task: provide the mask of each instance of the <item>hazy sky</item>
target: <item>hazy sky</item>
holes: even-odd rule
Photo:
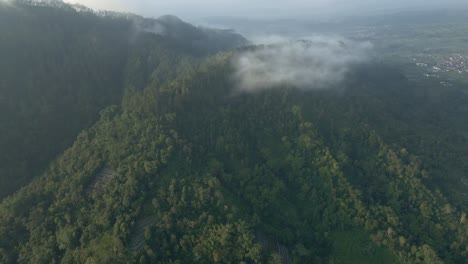
[[[209,16],[254,16],[285,17],[295,15],[303,16],[321,14],[357,14],[365,12],[405,9],[408,8],[414,9],[425,8],[450,8],[459,5],[467,6],[468,0],[64,0],[67,2],[76,3],[80,3],[96,9],[105,9],[119,11],[127,11],[148,16],[157,16],[165,14],[172,14],[187,18],[192,17],[198,18]]]

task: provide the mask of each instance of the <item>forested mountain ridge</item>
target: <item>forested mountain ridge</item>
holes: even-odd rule
[[[81,130],[90,126],[97,120],[99,111],[104,107],[121,102],[123,91],[123,78],[126,62],[130,53],[147,38],[154,38],[161,48],[154,56],[163,56],[170,49],[177,53],[198,57],[237,46],[246,43],[245,39],[233,33],[197,28],[179,20],[175,21],[146,19],[146,23],[151,25],[160,24],[166,29],[157,35],[141,27],[142,18],[134,15],[105,12],[96,12],[71,6],[59,1],[42,2],[34,1],[13,1],[8,3],[0,2],[0,115],[0,146],[2,151],[0,158],[0,197],[10,194],[39,174],[53,158],[71,144]]]
[[[451,125],[454,135],[460,138],[455,146],[448,137],[431,143],[440,133],[439,129],[424,130],[460,120],[465,101],[456,90],[436,95],[453,104],[440,108],[442,119],[426,123],[417,121],[432,116],[431,87],[420,87],[408,81],[398,69],[374,62],[353,67],[343,82],[332,89],[318,90],[301,90],[286,84],[252,93],[240,91],[233,79],[233,60],[241,53],[262,48],[248,47],[204,57],[206,53],[194,47],[172,45],[175,40],[160,34],[144,33],[126,39],[126,58],[122,63],[118,85],[102,92],[104,96],[119,91],[115,100],[96,106],[99,115],[89,128],[83,129],[70,147],[49,163],[44,173],[13,195],[4,199],[0,205],[0,263],[285,263],[278,250],[266,248],[264,244],[272,244],[288,252],[293,263],[465,263],[468,256],[468,223],[463,202],[436,182],[456,179],[454,171],[464,171],[463,124]],[[452,151],[460,157],[449,165],[436,163],[449,158]],[[128,20],[111,16],[127,25]]]
[[[172,80],[164,80],[153,86],[151,77],[143,90],[129,92],[127,102],[121,107],[110,107],[101,113],[101,119],[90,129],[81,133],[74,145],[49,167],[47,173],[1,204],[0,232],[3,262],[24,262],[47,263],[53,260],[57,262],[123,262],[197,263],[228,262],[278,263],[280,257],[274,252],[264,256],[256,238],[258,231],[287,246],[294,263],[346,263],[350,258],[355,263],[396,263],[463,263],[466,258],[466,215],[455,208],[439,193],[430,191],[422,182],[425,172],[420,167],[418,159],[403,150],[394,150],[364,123],[341,123],[341,128],[332,128],[322,121],[312,124],[307,116],[323,106],[310,102],[343,96],[332,91],[301,92],[287,87],[262,93],[227,96],[234,88],[230,79],[230,54],[216,56],[197,69],[182,71]],[[105,184],[103,190],[88,196],[86,190],[103,167],[110,167],[118,173]],[[348,252],[348,243],[357,246],[357,251]],[[326,121],[341,115],[332,111]],[[337,138],[326,136],[333,132]],[[129,87],[134,81],[126,80]]]

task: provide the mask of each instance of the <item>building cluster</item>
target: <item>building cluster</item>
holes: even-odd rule
[[[424,68],[431,67],[432,72],[438,73],[439,72],[449,72],[464,73],[468,73],[468,56],[457,54],[446,56],[442,56],[430,55],[427,59],[433,62],[431,66],[429,63],[420,62],[416,62],[416,65],[420,67],[426,67]]]

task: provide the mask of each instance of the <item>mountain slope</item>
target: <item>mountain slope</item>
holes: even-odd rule
[[[121,19],[110,20],[90,15],[78,14],[74,10],[17,4],[10,6],[0,6],[0,30],[2,37],[0,44],[0,70],[1,78],[0,95],[2,99],[0,115],[0,146],[3,151],[0,160],[0,187],[0,197],[13,192],[40,172],[52,158],[69,146],[79,132],[96,121],[100,109],[111,104],[118,103],[122,92],[121,77],[128,47],[128,35],[130,31],[130,23]]]
[[[453,207],[442,194],[430,191],[422,182],[425,172],[420,167],[418,159],[403,151],[389,146],[366,124],[340,122],[333,126],[334,137],[327,136],[327,122],[312,122],[308,114],[321,110],[322,105],[310,102],[342,97],[334,91],[300,92],[287,87],[259,93],[229,96],[234,88],[231,79],[231,53],[214,57],[202,65],[180,73],[176,78],[151,85],[152,81],[142,90],[127,92],[124,108],[112,107],[103,112],[100,120],[90,129],[81,133],[75,144],[50,166],[46,173],[1,205],[0,233],[3,262],[15,261],[41,263],[53,259],[65,262],[192,262],[205,263],[220,262],[274,263],[280,259],[275,251],[262,249],[257,238],[259,233],[287,247],[294,263],[344,263],[348,258],[360,263],[376,259],[386,263],[463,263],[467,253],[467,230],[466,215]],[[90,196],[85,191],[104,166],[112,168],[117,174]],[[325,113],[325,121],[340,117],[338,112]],[[353,245],[363,251],[349,249]]]
[[[128,57],[148,41],[160,48],[152,53],[153,60],[170,65],[173,56],[180,54],[190,57],[200,57],[244,43],[245,39],[233,33],[220,33],[215,30],[197,28],[179,20],[164,22],[165,32],[172,35],[159,35],[139,29],[138,22],[142,19],[136,16],[113,13],[96,13],[91,10],[70,6],[59,1],[42,2],[17,0],[10,3],[0,3],[0,100],[0,147],[3,151],[0,155],[0,198],[12,193],[43,171],[51,160],[70,145],[82,129],[89,127],[98,119],[100,111],[107,106],[120,103],[124,88],[123,77],[126,71],[125,67]],[[198,43],[203,47],[195,47],[193,43]],[[159,20],[146,20],[155,23]],[[180,39],[172,36],[185,36]],[[180,26],[184,31],[177,31]],[[209,42],[211,46],[204,46]]]

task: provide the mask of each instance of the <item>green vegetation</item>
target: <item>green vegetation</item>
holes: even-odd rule
[[[159,68],[159,72],[153,73],[161,78],[172,78],[167,75],[173,65],[167,64],[167,58],[179,53],[197,57],[245,43],[245,39],[235,34],[196,28],[179,20],[156,20],[111,13],[96,14],[91,11],[77,12],[74,8],[57,1],[51,1],[50,5],[35,1],[19,0],[11,4],[0,3],[0,144],[2,151],[0,155],[0,199],[9,194],[13,193],[43,171],[49,162],[71,145],[80,131],[91,126],[99,117],[99,111],[107,106],[121,103],[123,91],[124,75],[129,72],[136,88],[146,83],[148,72],[154,68]],[[175,32],[170,36],[164,37],[152,34],[139,27],[142,21],[149,25],[157,23]],[[145,64],[149,59],[141,56],[139,61],[135,61],[131,64],[134,69],[126,69],[129,53],[148,52],[147,56],[154,56],[151,64]],[[174,52],[166,52],[170,47]],[[194,48],[192,41],[198,45]]]
[[[130,23],[121,19],[106,19],[91,15],[79,14],[73,10],[31,6],[18,4],[18,6],[0,6],[0,58],[0,144],[2,151],[0,158],[0,199],[16,190],[42,172],[49,162],[71,144],[81,130],[90,126],[97,120],[99,111],[107,105],[119,103],[123,89],[121,77],[125,63],[125,56],[120,56],[127,53],[128,35],[130,31]]]
[[[104,82],[102,91],[90,89],[89,100],[113,95],[111,100],[97,104],[90,110],[88,119],[66,135],[61,135],[61,126],[50,132],[50,124],[27,124],[75,141],[54,160],[53,156],[69,145],[65,143],[43,158],[44,172],[0,204],[0,263],[281,263],[278,251],[262,249],[259,234],[285,246],[294,263],[465,263],[468,256],[468,223],[464,201],[451,190],[466,170],[467,144],[466,124],[461,121],[465,115],[467,98],[452,90],[436,93],[441,100],[434,101],[436,88],[424,87],[409,81],[396,69],[375,63],[354,68],[342,86],[332,90],[300,91],[288,86],[246,94],[238,93],[232,79],[232,59],[241,49],[204,57],[205,53],[172,45],[174,39],[143,32],[121,47],[127,51],[120,56],[121,67],[101,57],[92,58],[119,68],[121,79],[113,79],[115,73],[94,76],[94,71],[79,73],[83,80],[97,82],[102,78],[116,84],[110,87]],[[128,25],[129,21],[115,16],[105,17],[53,7],[28,7],[33,14],[44,11],[86,16],[111,26]],[[46,84],[26,99],[31,100],[50,90],[50,103],[62,95]],[[18,128],[24,139],[37,140],[46,145],[57,140],[57,136],[40,140]],[[25,108],[33,112],[46,104],[38,102]],[[67,108],[47,115],[62,114],[67,111],[78,114]],[[16,112],[1,117],[10,120]],[[37,66],[40,76],[48,76]],[[78,86],[73,91],[87,93]],[[10,176],[2,175],[0,179],[8,181]],[[8,96],[13,101],[23,97]],[[24,123],[34,118],[26,115]],[[54,30],[53,36],[63,36]],[[111,175],[99,181],[103,174]]]
[[[360,263],[364,264],[383,263],[393,264],[398,263],[398,259],[396,258],[383,247],[382,246],[378,246],[370,241],[366,233],[359,230],[352,230],[350,231],[338,232],[332,235],[334,243],[333,248],[332,259],[333,263]]]

